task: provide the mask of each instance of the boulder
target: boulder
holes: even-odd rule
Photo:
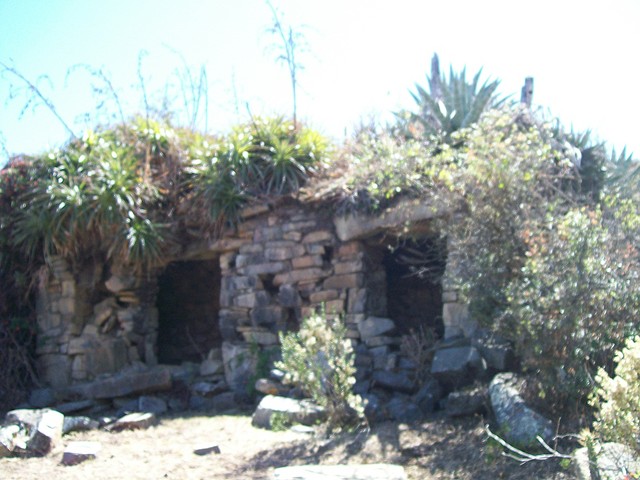
[[[493,411],[506,441],[517,445],[525,446],[536,442],[536,436],[540,436],[547,442],[551,441],[553,434],[553,426],[552,422],[527,406],[520,394],[522,383],[513,373],[502,373],[495,376],[489,387],[489,394]]]
[[[275,480],[343,480],[347,479],[352,480],[407,480],[407,475],[402,466],[385,464],[366,464],[364,465],[316,465],[284,467],[276,468],[272,478]]]
[[[68,466],[76,465],[87,460],[95,458],[101,449],[101,445],[97,442],[91,442],[83,441],[81,442],[72,442],[65,448],[61,462],[63,465]]]
[[[274,415],[279,416],[289,424],[299,423],[305,425],[311,426],[325,419],[326,415],[325,410],[308,400],[298,400],[290,398],[268,395],[261,400],[252,417],[252,425],[256,427],[268,429],[272,429],[272,419]]]
[[[475,347],[467,346],[442,349],[435,352],[432,364],[431,373],[441,384],[445,389],[450,391],[470,384],[475,380],[481,378],[484,374],[486,370],[486,364]]]

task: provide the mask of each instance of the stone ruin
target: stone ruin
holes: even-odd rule
[[[476,328],[456,295],[454,259],[433,228],[434,209],[418,200],[406,200],[378,215],[336,216],[332,209],[287,197],[274,204],[255,205],[244,210],[240,224],[214,241],[196,242],[152,272],[142,276],[127,270],[113,271],[99,263],[87,263],[74,274],[63,259],[55,258],[40,282],[37,301],[38,327],[37,359],[40,378],[55,391],[102,398],[125,395],[129,390],[114,387],[114,379],[129,375],[129,384],[146,384],[140,376],[143,371],[162,368],[175,380],[188,378],[191,383],[204,379],[212,392],[230,391],[238,395],[246,394],[260,369],[278,356],[278,333],[297,329],[302,318],[322,307],[328,315],[342,315],[357,354],[357,392],[365,394],[375,387],[407,393],[414,391],[415,365],[400,348],[403,336],[429,330],[442,342],[452,341],[451,347],[463,348],[463,367],[486,365],[468,339]],[[411,269],[411,257],[429,254],[430,275],[419,275]],[[451,383],[446,371],[440,379],[444,384]],[[97,385],[105,385],[106,392],[96,393]],[[445,358],[444,362],[448,368],[453,360]]]

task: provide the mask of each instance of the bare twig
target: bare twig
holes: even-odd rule
[[[504,456],[511,458],[524,464],[533,461],[545,461],[553,458],[566,459],[571,459],[574,458],[570,455],[563,454],[549,446],[540,436],[536,436],[536,439],[548,453],[544,454],[531,454],[523,451],[510,444],[500,437],[494,434],[487,425],[485,428],[487,435],[498,443],[512,453],[507,453],[503,452]]]
[[[4,72],[6,72],[18,78],[27,88],[31,94],[23,108],[23,111],[32,104],[34,98],[39,99],[55,117],[65,129],[70,136],[74,139],[77,137],[71,128],[58,112],[53,103],[38,87],[36,84],[31,81],[16,68],[0,61],[0,66]]]
[[[99,79],[105,86],[107,92],[116,105],[121,123],[125,124],[125,118],[119,96],[116,91],[114,86],[109,77],[103,68],[96,68],[86,64],[77,64],[67,70],[67,77],[72,73],[78,70],[85,70],[93,77]],[[101,88],[92,85],[92,92],[102,97],[106,92]],[[104,102],[104,99],[102,99],[101,106]]]

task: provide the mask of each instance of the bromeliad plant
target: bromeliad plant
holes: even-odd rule
[[[426,78],[430,90],[416,83],[416,91],[411,93],[417,107],[418,112],[400,112],[396,114],[408,135],[413,136],[422,136],[443,135],[445,139],[449,139],[452,133],[461,129],[469,127],[478,121],[482,113],[490,109],[499,107],[504,101],[495,95],[500,82],[496,80],[478,85],[482,70],[478,71],[470,83],[466,80],[466,68],[460,73],[455,72],[451,66],[449,79],[440,74],[438,55],[433,55],[431,76]]]

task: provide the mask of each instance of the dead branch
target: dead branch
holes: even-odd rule
[[[523,464],[533,461],[545,461],[554,458],[571,460],[573,457],[570,455],[564,454],[549,446],[540,436],[536,436],[536,439],[548,453],[538,454],[532,454],[523,451],[510,444],[500,437],[494,434],[487,425],[485,428],[487,435],[509,451],[510,453],[503,452],[502,455],[515,460]]]

